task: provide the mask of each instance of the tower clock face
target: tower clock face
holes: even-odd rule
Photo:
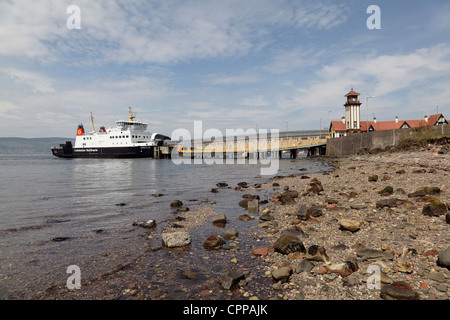
[[[356,98],[352,98],[352,101],[356,101]]]

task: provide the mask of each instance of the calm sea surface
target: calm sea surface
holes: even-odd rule
[[[30,298],[54,285],[64,283],[68,276],[65,268],[74,264],[82,268],[85,276],[94,276],[105,273],[142,253],[143,228],[132,227],[132,221],[153,219],[160,223],[173,217],[173,211],[170,207],[171,201],[178,199],[191,208],[214,201],[217,206],[226,206],[231,190],[215,194],[210,192],[218,182],[225,182],[233,188],[238,182],[245,181],[250,185],[267,181],[274,176],[260,176],[260,164],[208,165],[204,164],[188,165],[176,165],[170,160],[140,159],[61,159],[48,155],[0,155],[0,299],[13,299]],[[322,159],[302,159],[294,161],[281,159],[277,175],[300,174],[299,169],[306,168],[302,173],[315,173],[329,170],[327,163]],[[162,197],[153,197],[154,193],[161,193]]]

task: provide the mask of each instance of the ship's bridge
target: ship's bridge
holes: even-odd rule
[[[122,130],[129,130],[127,129],[133,130],[137,130],[144,131],[147,129],[148,125],[149,124],[138,121],[132,121],[118,120],[117,122],[116,120],[117,127],[121,129]]]

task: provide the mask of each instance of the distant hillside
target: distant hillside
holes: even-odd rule
[[[53,146],[58,146],[62,143],[65,143],[66,141],[73,140],[68,138],[60,138],[56,137],[52,138],[23,138],[11,137],[1,138],[0,136],[0,154],[21,154],[44,153],[51,153],[50,148]]]

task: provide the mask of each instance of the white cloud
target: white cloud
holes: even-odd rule
[[[271,29],[273,26],[291,28],[328,28],[344,21],[341,7],[327,2],[319,5],[312,1],[303,1],[294,3],[283,1],[256,0],[240,1],[235,0],[225,1],[140,1],[92,1],[80,0],[77,4],[81,10],[81,30],[68,30],[66,26],[66,4],[60,1],[19,1],[10,2],[4,1],[0,3],[0,56],[33,58],[43,61],[64,61],[68,63],[100,64],[105,63],[175,63],[192,59],[199,59],[245,55],[252,51],[258,51],[277,37]],[[73,62],[74,56],[82,58]]]
[[[263,96],[259,95],[259,96],[247,98],[243,99],[240,103],[241,105],[251,107],[264,107],[269,105],[269,104]]]
[[[22,118],[18,116],[17,117],[17,112],[20,111],[20,107],[15,105],[12,103],[8,101],[0,100],[0,118],[5,119],[10,119],[21,120]]]
[[[32,72],[10,68],[6,69],[0,71],[0,72],[4,73],[10,77],[13,80],[19,84],[24,84],[32,88],[33,93],[53,93],[57,91],[54,88],[51,80],[46,77],[40,75]]]
[[[221,75],[217,74],[209,75],[205,81],[209,84],[214,85],[242,85],[256,83],[261,81],[262,80],[261,76],[260,76],[255,73],[245,73],[243,74],[231,76],[227,75]]]
[[[328,111],[333,111],[333,119],[339,119],[345,109],[341,106],[345,101],[344,95],[349,91],[351,86],[361,94],[360,99],[365,105],[365,97],[375,95],[376,99],[371,99],[370,118],[373,112],[378,112],[377,116],[380,120],[384,116],[389,119],[401,114],[407,117],[410,113],[420,112],[429,107],[428,100],[435,106],[437,104],[442,106],[447,104],[449,94],[450,80],[450,46],[441,44],[428,48],[423,48],[407,54],[371,56],[356,55],[343,57],[324,66],[318,70],[314,76],[314,80],[285,94],[278,97],[277,106],[278,110],[302,110],[302,120],[307,126],[309,119],[328,118]],[[434,90],[431,98],[430,90]]]

